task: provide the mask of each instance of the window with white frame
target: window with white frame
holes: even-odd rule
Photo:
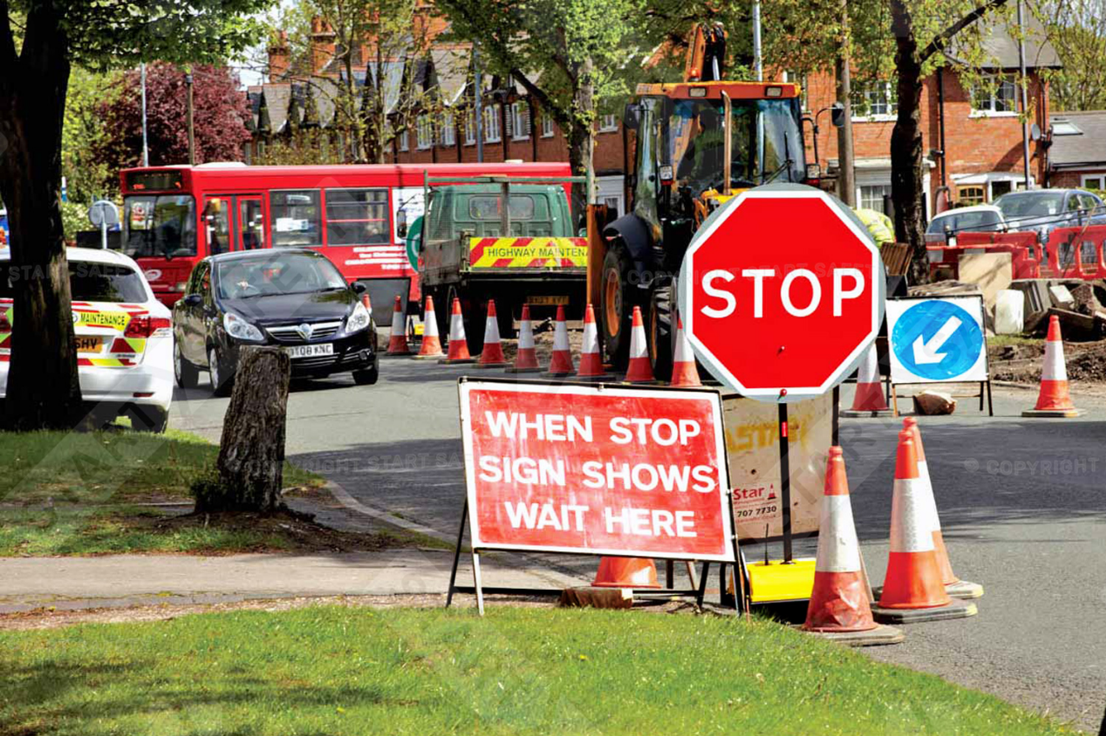
[[[515,140],[521,140],[529,138],[530,134],[530,117],[529,106],[526,102],[520,101],[513,102],[508,110],[507,122],[508,126],[508,134]]]
[[[859,187],[859,207],[874,210],[880,212],[884,212],[884,197],[891,195],[891,184],[881,184],[879,185],[864,185]]]
[[[852,95],[853,109],[853,116],[861,118],[871,118],[890,117],[896,115],[898,106],[897,91],[894,85],[887,81],[877,81],[858,87],[859,94]]]
[[[1084,174],[1081,178],[1081,184],[1083,188],[1088,189],[1102,190],[1106,188],[1106,174],[1100,173],[1098,174]]]
[[[448,147],[455,145],[455,125],[453,113],[444,113],[441,124],[441,132],[440,141],[442,146]]]
[[[973,112],[987,114],[1015,113],[1017,109],[1016,95],[1017,85],[1012,77],[1000,77],[991,75],[972,87],[971,94],[971,104]]]
[[[465,145],[474,145],[476,138],[476,120],[474,110],[470,108],[465,113]]]
[[[484,108],[483,113],[483,126],[484,140],[490,143],[499,142],[501,139],[501,130],[500,121],[501,105],[497,104]]]
[[[416,141],[418,150],[425,150],[431,148],[433,141],[433,127],[429,115],[424,114],[418,116],[416,123]]]
[[[408,131],[406,128],[398,135],[399,141],[399,149],[402,151],[409,151],[409,146]]]
[[[606,114],[600,117],[600,123],[599,132],[616,132],[618,129],[618,123],[616,115],[612,114]]]
[[[549,114],[543,114],[541,119],[542,121],[542,137],[548,138],[549,137],[553,137],[554,133],[554,122],[552,118]]]

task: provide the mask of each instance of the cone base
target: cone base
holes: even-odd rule
[[[609,609],[630,609],[634,602],[632,589],[588,586],[580,586],[563,589],[558,605],[560,607],[583,607]]]
[[[873,618],[878,622],[892,624],[906,624],[955,619],[971,617],[978,613],[978,609],[974,603],[961,600],[954,600],[943,606],[920,609],[904,609],[884,608],[877,605],[872,607]]]
[[[1073,418],[1083,416],[1086,412],[1082,409],[1071,409],[1038,410],[1036,409],[1023,411],[1021,416],[1029,418]]]
[[[802,629],[809,631],[832,632],[856,632],[874,629],[876,625],[871,616],[868,594],[859,572],[824,572],[816,571],[806,619]]]
[[[385,357],[408,357],[414,354],[411,350],[406,350],[404,351],[388,351],[382,354]]]
[[[440,352],[435,354],[417,354],[409,357],[415,360],[441,360],[444,356],[444,352]]]
[[[658,385],[661,383],[655,379],[635,379],[623,378],[622,383],[634,385]]]
[[[582,375],[577,374],[571,377],[575,380],[593,382],[604,382],[616,380],[616,376],[612,374],[604,374]]]
[[[875,628],[864,631],[830,632],[824,632],[813,630],[800,629],[811,635],[847,646],[855,647],[889,645],[901,643],[906,638],[901,629],[879,624]]]
[[[846,418],[879,418],[892,417],[894,413],[891,409],[867,411],[849,409],[839,411],[839,416]]]
[[[650,559],[642,558],[612,557],[602,557],[595,578],[592,583],[592,587],[605,588],[650,589],[659,589],[661,586],[658,581],[654,562]]]
[[[474,368],[481,369],[502,368],[506,367],[511,366],[511,363],[507,361],[502,362],[477,363],[476,367]]]
[[[512,366],[505,369],[505,373],[515,374],[528,373],[541,373],[544,369],[537,367],[524,367],[520,368]]]
[[[474,358],[460,358],[452,359],[447,357],[439,359],[437,363],[444,365],[467,364],[475,364],[478,360]]]
[[[950,584],[945,584],[945,589],[949,596],[955,599],[962,599],[966,600],[982,598],[984,591],[983,586],[979,584],[961,580]]]

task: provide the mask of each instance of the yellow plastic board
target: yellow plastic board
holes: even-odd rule
[[[812,558],[794,559],[793,564],[785,564],[781,561],[771,561],[766,565],[763,561],[748,565],[750,584],[750,599],[753,604],[775,602],[809,600],[812,594],[816,560]]]

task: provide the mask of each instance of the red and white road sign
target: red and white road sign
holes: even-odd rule
[[[716,392],[569,386],[461,380],[460,399],[472,548],[520,549],[625,556],[734,561],[728,482],[720,397]]]
[[[767,401],[794,400],[821,395],[847,377],[877,334],[882,320],[885,284],[884,268],[875,242],[845,205],[816,189],[784,184],[746,191],[723,205],[696,234],[685,256],[680,275],[679,304],[686,331],[695,353],[717,379],[743,395]]]

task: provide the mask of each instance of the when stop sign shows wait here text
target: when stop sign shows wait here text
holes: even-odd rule
[[[785,389],[788,400],[820,395],[844,378],[874,338],[882,320],[884,272],[879,253],[869,235],[840,202],[813,188],[784,186],[749,190],[728,203],[699,231],[684,260],[680,284],[680,312],[696,355],[717,378],[746,396],[776,401]]]

